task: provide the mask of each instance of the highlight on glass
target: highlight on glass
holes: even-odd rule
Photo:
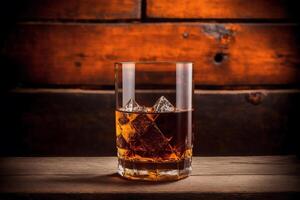
[[[121,62],[115,64],[116,116],[116,141],[118,157],[118,174],[129,179],[140,180],[160,181],[177,180],[187,177],[191,172],[193,137],[193,108],[192,104],[194,87],[193,84],[193,64],[190,62]]]

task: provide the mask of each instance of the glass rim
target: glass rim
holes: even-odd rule
[[[122,61],[120,62],[115,62],[115,64],[195,64],[191,61]]]

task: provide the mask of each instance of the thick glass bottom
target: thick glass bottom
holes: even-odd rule
[[[173,181],[188,177],[192,170],[191,165],[191,158],[186,159],[175,162],[174,161],[170,162],[153,162],[137,161],[121,159],[119,157],[118,162],[118,173],[122,176],[129,179],[134,180],[158,181]]]

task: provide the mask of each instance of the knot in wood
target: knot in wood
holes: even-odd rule
[[[224,25],[214,24],[210,24],[208,25],[204,25],[203,28],[203,32],[210,37],[212,37],[216,39],[221,45],[227,45],[233,40],[234,32],[234,31],[229,28],[228,28]]]
[[[259,92],[252,92],[254,93],[250,93],[246,95],[246,98],[247,102],[248,102],[254,105],[258,105],[261,104],[265,95],[263,93]]]

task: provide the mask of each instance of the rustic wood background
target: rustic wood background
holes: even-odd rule
[[[189,60],[195,63],[195,121],[196,125],[194,155],[253,155],[294,154],[299,152],[300,141],[296,138],[299,133],[300,89],[300,71],[299,20],[297,16],[297,7],[293,1],[273,0],[200,0],[47,0],[43,1],[31,0],[22,1],[12,0],[1,5],[0,11],[3,30],[0,34],[1,97],[0,156],[96,156],[100,155],[111,156],[115,155],[114,131],[114,117],[113,62],[128,60]]]

